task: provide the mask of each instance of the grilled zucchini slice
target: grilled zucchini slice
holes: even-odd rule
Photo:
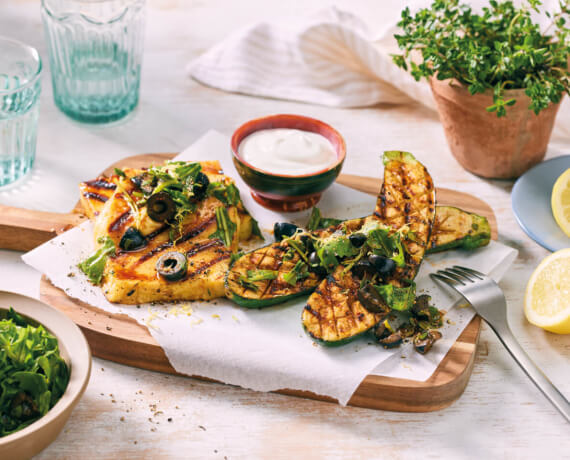
[[[359,288],[359,283],[350,272],[343,274],[343,266],[338,266],[334,273],[326,277],[310,297],[302,313],[302,324],[307,333],[316,341],[328,346],[339,346],[347,343],[368,331],[382,320],[385,315],[378,313],[370,313],[357,298],[357,292]]]
[[[450,206],[436,206],[436,218],[431,240],[428,249],[429,254],[457,248],[472,250],[489,244],[491,237],[491,229],[488,221],[485,217]]]
[[[266,246],[245,254],[236,260],[231,266],[226,275],[225,286],[226,297],[244,307],[251,308],[260,308],[284,302],[298,296],[312,292],[319,283],[321,278],[312,272],[304,271],[307,276],[292,285],[285,280],[285,275],[292,270],[298,264],[304,263],[299,254],[292,249],[286,240]],[[251,281],[250,273],[268,274],[273,276],[259,276],[260,280]]]
[[[377,203],[374,215],[385,225],[398,232],[407,227],[407,237],[402,240],[405,250],[405,266],[397,268],[387,283],[400,287],[415,278],[429,242],[435,218],[435,191],[432,180],[426,168],[408,152],[391,151],[384,154],[384,182]],[[309,298],[302,315],[302,322],[305,329],[313,339],[327,346],[343,345],[368,331],[381,321],[384,315],[368,312],[357,299],[359,284],[349,272],[344,273],[340,266],[334,273],[326,278]]]

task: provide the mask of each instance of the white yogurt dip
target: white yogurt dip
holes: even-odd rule
[[[280,129],[266,129],[257,131],[244,138],[239,145],[239,154],[242,159],[256,168],[272,173],[291,175],[301,175],[313,173],[327,168],[337,161],[337,155],[335,149],[330,141],[322,135],[316,133],[294,129]]]

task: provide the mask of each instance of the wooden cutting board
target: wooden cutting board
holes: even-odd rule
[[[423,382],[370,375],[365,378],[349,401],[349,405],[378,409],[414,412],[434,411],[450,405],[460,396],[466,386],[472,371],[481,325],[480,317],[475,317],[465,329],[431,377]],[[43,277],[40,286],[40,296],[43,301],[65,313],[79,325],[88,340],[94,356],[120,363],[150,370],[176,374],[162,349],[146,329],[127,316],[110,314],[90,305],[69,297]],[[0,206],[0,248],[20,250],[29,250],[85,220],[79,205],[69,214],[48,213]],[[453,190],[437,188],[437,204],[455,206],[487,217],[491,226],[493,239],[497,239],[497,224],[493,211],[486,203],[471,195]],[[376,196],[380,188],[380,179],[343,174],[339,176],[336,182]],[[114,167],[143,167],[172,158],[175,154],[145,154],[126,158],[109,167],[103,174],[110,174]],[[303,391],[283,389],[279,393],[335,402],[334,399]],[[192,376],[206,380],[212,380],[199,376]]]

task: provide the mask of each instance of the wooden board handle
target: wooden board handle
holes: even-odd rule
[[[335,182],[360,191],[368,194],[375,195],[379,194],[382,183],[382,180],[379,178],[375,178],[355,175],[345,174],[340,174]]]
[[[0,249],[8,249],[22,251],[28,251],[48,241],[63,232],[81,223],[86,219],[83,215],[75,213],[65,214],[31,210],[0,205]]]

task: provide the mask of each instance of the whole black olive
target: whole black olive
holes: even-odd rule
[[[374,254],[371,254],[368,258],[368,260],[372,265],[375,269],[377,273],[383,277],[389,276],[395,271],[396,266],[395,262],[391,259]]]
[[[311,253],[316,250],[315,249],[312,239],[309,235],[302,235],[300,239],[303,244],[308,252]]]
[[[283,222],[276,222],[274,225],[274,235],[276,241],[282,241],[284,237],[289,237],[293,236],[296,232],[298,228],[297,226],[291,223]]]
[[[153,195],[151,195],[147,201],[147,212],[149,217],[156,222],[164,222],[173,218],[176,213],[176,204],[167,192],[160,192]]]
[[[129,227],[125,232],[122,237],[119,244],[120,248],[125,251],[134,251],[142,248],[146,246],[147,242],[144,236],[140,232],[140,231],[133,227]]]
[[[312,266],[320,265],[320,259],[316,251],[314,251],[310,253],[308,257],[309,264]]]
[[[360,248],[365,243],[367,238],[365,237],[367,236],[362,233],[354,233],[349,236],[349,240],[352,245],[356,248]]]
[[[183,254],[176,251],[164,253],[159,259],[156,264],[156,270],[158,274],[168,281],[175,281],[179,280],[185,276],[187,272],[187,265],[188,267],[187,257]]]
[[[367,273],[368,274],[371,275],[375,273],[375,269],[372,265],[368,260],[361,260],[355,264],[352,268],[352,274],[358,278],[363,279]]]
[[[207,175],[200,171],[197,175],[192,187],[192,190],[194,199],[199,200],[203,198],[207,190],[208,186],[210,182]]]

